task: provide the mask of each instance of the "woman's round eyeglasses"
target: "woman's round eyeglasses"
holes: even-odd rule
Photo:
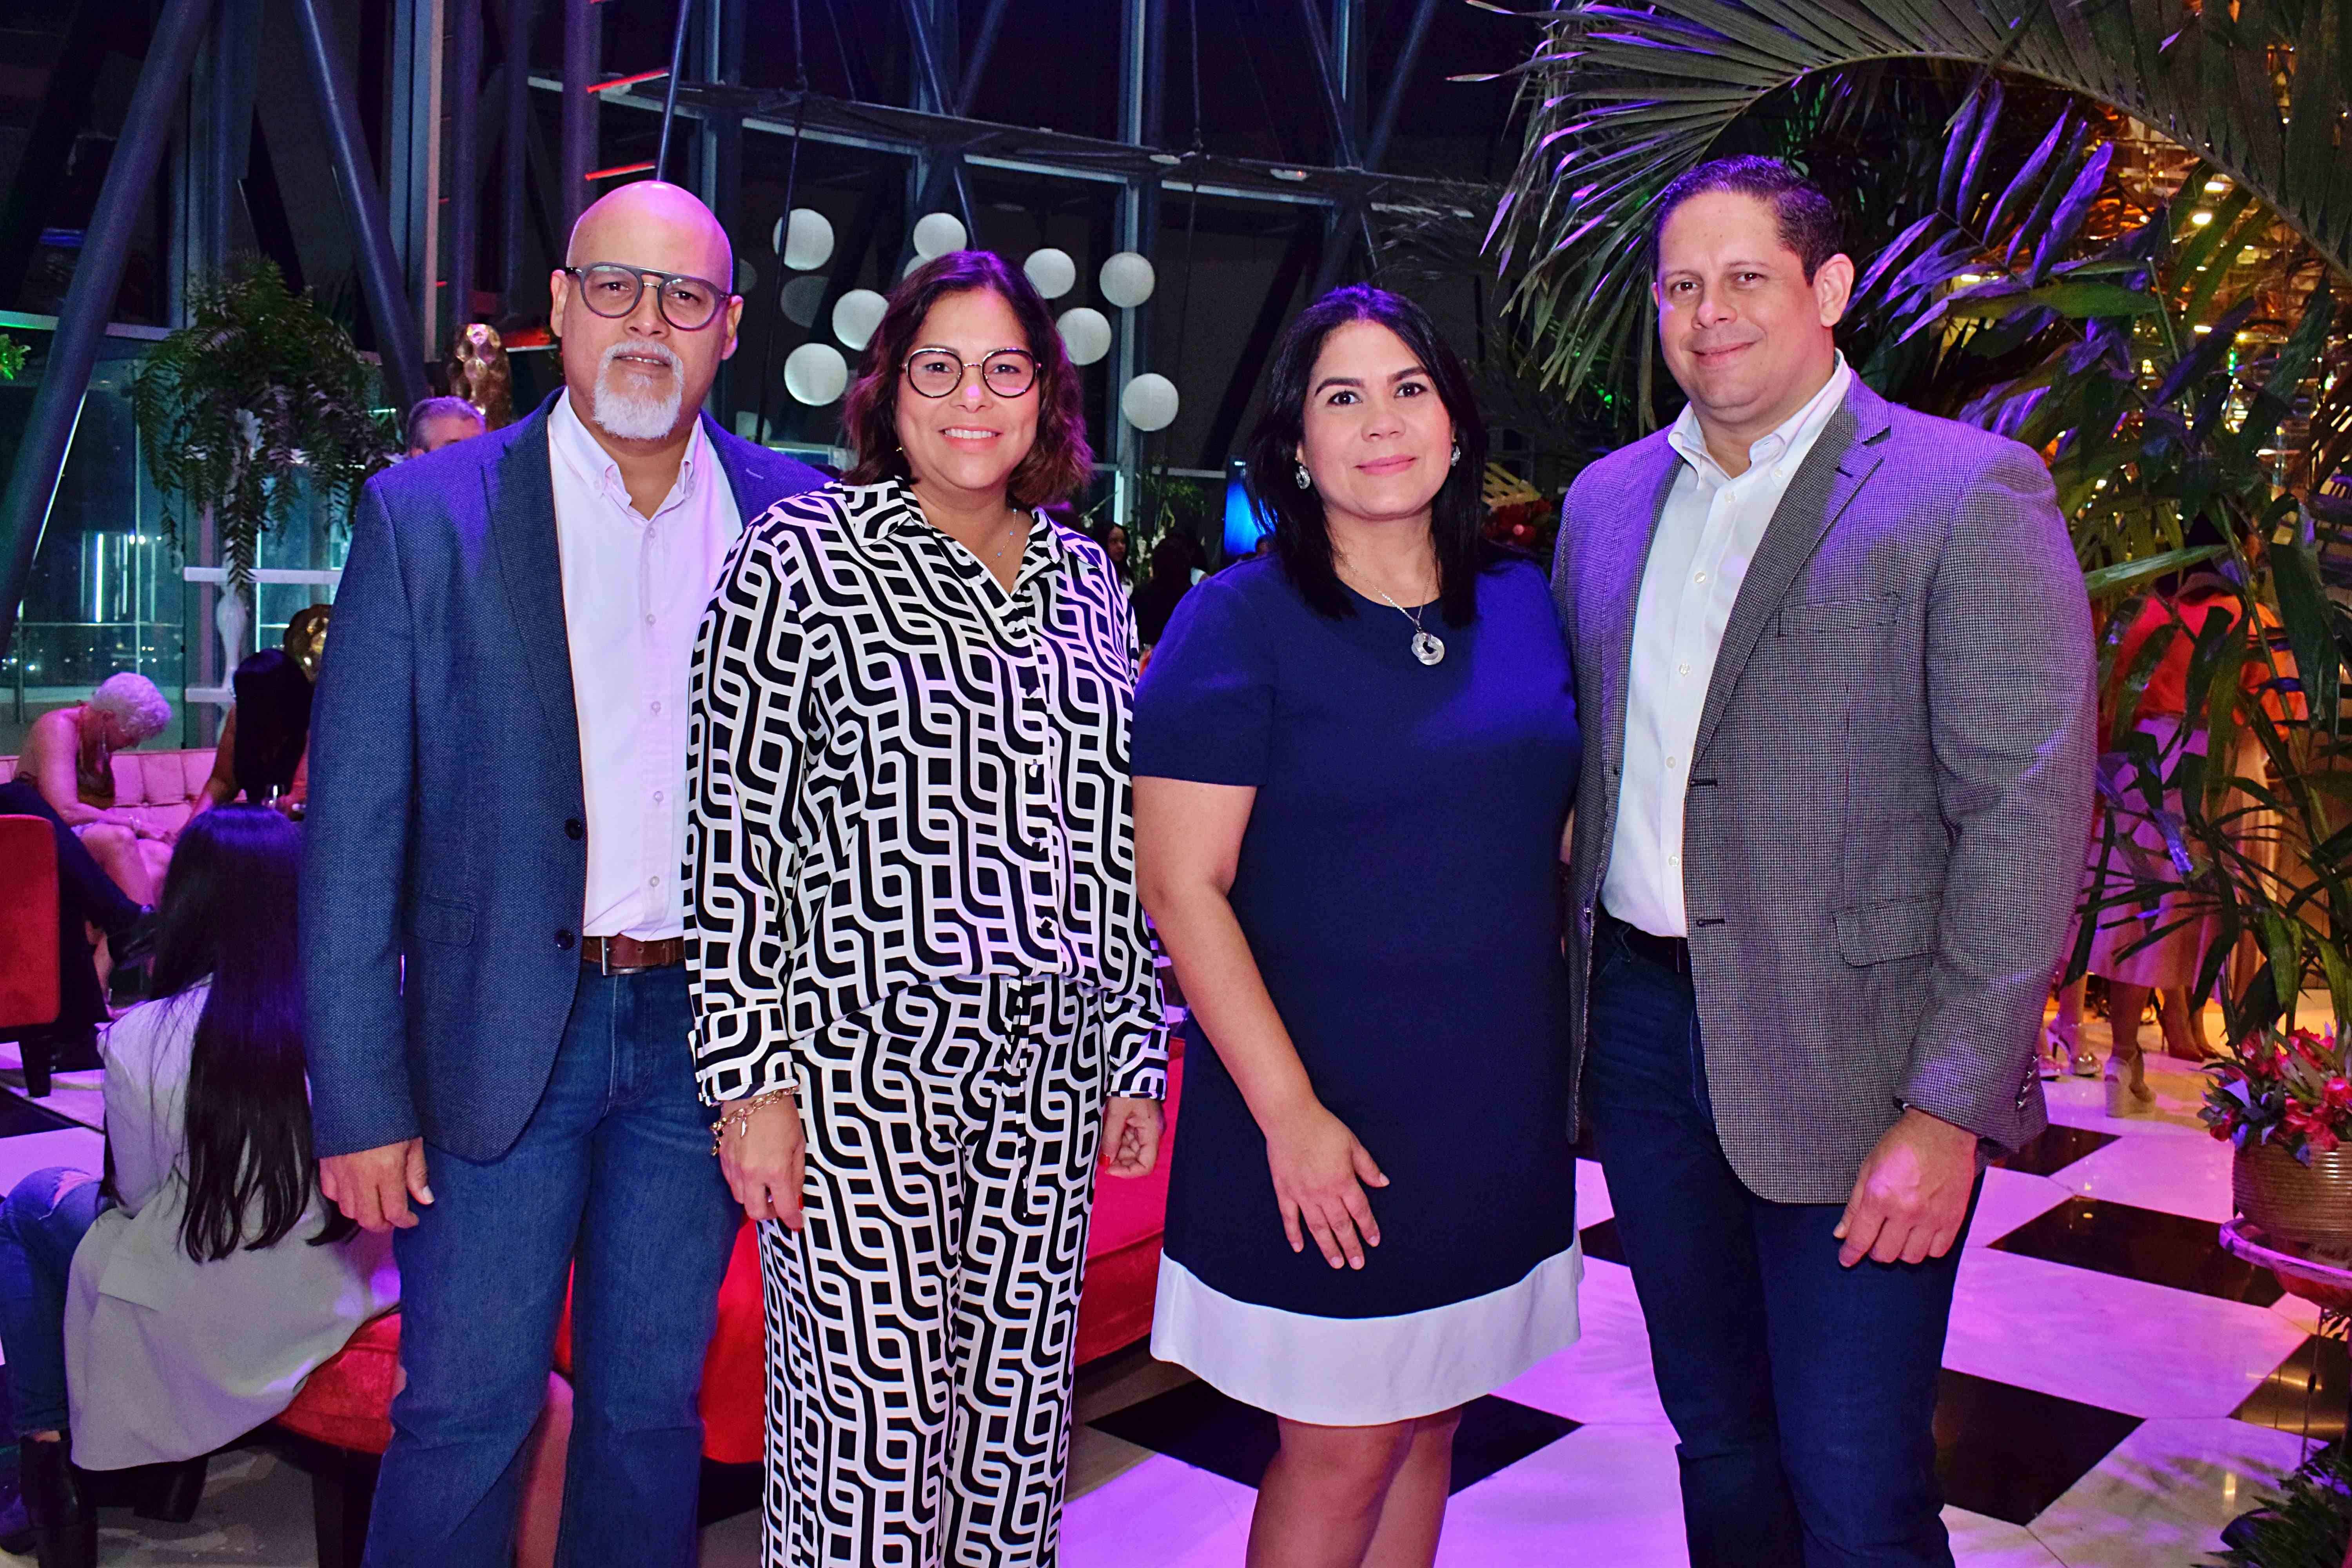
[[[576,280],[583,302],[593,314],[609,319],[625,318],[636,310],[648,279],[656,283],[657,308],[664,320],[675,330],[691,331],[709,325],[729,296],[725,289],[703,279],[607,263],[560,269]]]
[[[903,362],[907,382],[919,395],[934,399],[949,396],[960,389],[968,373],[977,368],[987,390],[997,397],[1011,398],[1024,395],[1035,384],[1036,360],[1025,350],[1006,348],[991,351],[974,364],[967,364],[954,350],[928,346],[915,351]]]

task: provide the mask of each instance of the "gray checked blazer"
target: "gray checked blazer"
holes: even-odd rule
[[[2032,1054],[2047,990],[2082,875],[2095,749],[2093,653],[2087,599],[2045,466],[2023,445],[1889,404],[1857,381],[1793,479],[1753,558],[1726,628],[1688,773],[1684,864],[1691,959],[1713,1109],[1722,1146],[1744,1184],[1772,1202],[1844,1203],[1864,1159],[1907,1103],[1977,1132],[1996,1150],[2014,1149],[2047,1125]],[[1650,543],[1681,460],[1660,431],[1587,468],[1566,498],[1552,585],[1572,650],[1586,745],[1570,859],[1572,1054],[1581,1068],[1596,909],[1617,822],[1634,613]]]

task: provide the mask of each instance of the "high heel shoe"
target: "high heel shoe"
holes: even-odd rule
[[[2111,1054],[2105,1066],[2104,1076],[2106,1114],[2112,1118],[2145,1113],[2155,1100],[2154,1090],[2146,1083],[2144,1054],[2136,1049],[2128,1058],[2118,1052]]]
[[[97,1516],[95,1507],[73,1471],[68,1441],[25,1439],[19,1442],[20,1487],[34,1532],[37,1560],[41,1568],[93,1568],[97,1561]]]

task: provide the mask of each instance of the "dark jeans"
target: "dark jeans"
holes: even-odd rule
[[[1606,928],[1596,949],[1585,1078],[1595,1142],[1648,1327],[1661,1399],[1676,1430],[1687,1535],[1693,1568],[1840,1568],[1862,1564],[1950,1566],[1931,1427],[1959,1247],[1921,1265],[1838,1264],[1840,1205],[1774,1204],[1751,1194],[1727,1163],[1714,1129],[1694,994],[1687,978],[1632,952]]]
[[[0,784],[0,815],[41,816],[50,822],[55,834],[59,889],[60,1029],[79,1029],[104,1020],[108,1015],[84,927],[86,921],[111,937],[119,937],[140,917],[141,910],[103,870],[31,781],[20,778]]]
[[[65,1431],[69,1425],[63,1320],[72,1260],[78,1246],[100,1213],[115,1205],[102,1195],[99,1177],[74,1168],[49,1168],[28,1174],[0,1203],[0,1347],[5,1347],[16,1437],[41,1431]]]
[[[695,1563],[702,1428],[697,1399],[721,1281],[740,1216],[710,1152],[709,1113],[697,1100],[685,971],[676,967],[625,977],[583,973],[547,1089],[517,1142],[497,1161],[472,1163],[427,1144],[427,1178],[436,1201],[395,1241],[403,1284],[402,1362],[409,1381],[392,1408],[395,1435],[383,1460],[364,1561],[373,1568],[505,1568],[510,1563],[527,1440],[542,1405],[569,1268],[573,1268],[574,1412],[557,1560],[563,1564],[684,1568]]]

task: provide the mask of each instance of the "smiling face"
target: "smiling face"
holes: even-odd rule
[[[1002,496],[1012,475],[1029,453],[1036,439],[1039,401],[1036,383],[1017,396],[999,396],[986,385],[982,369],[996,351],[1029,348],[1018,318],[1005,299],[990,289],[975,289],[943,295],[932,305],[914,337],[909,363],[955,370],[950,354],[969,368],[958,387],[947,395],[931,398],[916,392],[903,365],[896,387],[895,430],[912,479],[919,487],[952,491],[966,496]]]
[[[1801,257],[1783,241],[1771,203],[1740,192],[1707,191],[1676,207],[1660,233],[1656,296],[1661,346],[1669,369],[1693,405],[1713,447],[1718,433],[1743,456],[1748,444],[1784,423],[1826,383],[1834,369],[1833,329],[1844,311],[1853,281],[1853,263],[1842,254],[1824,260],[1808,280]]]
[[[553,329],[560,335],[564,378],[575,410],[604,441],[658,447],[686,438],[723,360],[733,353],[743,301],[731,295],[706,327],[683,331],[671,325],[660,310],[656,288],[648,282],[626,316],[605,317],[590,309],[575,277],[560,270],[551,276]],[[566,258],[572,268],[607,263],[709,280],[720,291],[730,287],[734,264],[724,228],[698,199],[677,186],[641,181],[615,191],[591,206],[575,226]]]
[[[1309,375],[1297,458],[1307,469],[1329,520],[1361,523],[1425,520],[1448,473],[1454,426],[1428,371],[1396,333],[1380,322],[1359,320],[1339,326],[1327,336]]]

